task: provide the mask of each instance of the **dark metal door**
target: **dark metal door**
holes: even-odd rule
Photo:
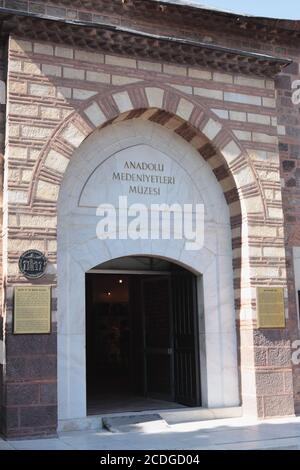
[[[197,278],[191,273],[176,271],[172,276],[172,296],[174,331],[174,361],[175,393],[175,401],[188,406],[200,406],[201,402],[200,391],[199,343],[198,330],[197,297]]]
[[[174,397],[173,362],[173,349],[172,341],[173,331],[171,315],[170,290],[171,287],[170,278],[166,276],[152,277],[150,276],[142,280],[142,296],[144,327],[144,383],[145,395],[150,396],[154,398],[173,401]]]

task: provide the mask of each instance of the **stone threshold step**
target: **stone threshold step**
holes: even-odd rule
[[[158,415],[169,425],[190,422],[204,421],[208,420],[234,418],[238,418],[242,416],[242,407],[226,407],[222,408],[183,408],[168,410],[156,410],[137,412],[113,413],[63,420],[59,420],[58,432],[85,431],[93,431],[103,429],[103,421],[111,418],[148,416]]]

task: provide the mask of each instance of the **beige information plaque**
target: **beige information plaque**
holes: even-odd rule
[[[49,334],[51,331],[51,286],[16,286],[14,292],[14,326],[13,330],[14,334]]]
[[[285,328],[286,325],[285,320],[284,293],[284,289],[279,287],[257,287],[257,304],[258,328]]]

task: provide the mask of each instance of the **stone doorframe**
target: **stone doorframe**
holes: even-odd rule
[[[209,108],[178,91],[166,86],[155,87],[146,83],[140,83],[96,96],[85,102],[80,109],[69,116],[52,135],[45,146],[36,166],[29,193],[28,205],[34,209],[44,203],[55,212],[61,183],[70,159],[82,142],[97,128],[102,128],[113,122],[139,118],[161,124],[187,140],[210,165],[223,190],[230,212],[232,232],[233,260],[236,317],[239,335],[242,399],[245,412],[260,416],[290,414],[294,413],[292,389],[286,390],[279,385],[274,394],[273,388],[263,384],[293,379],[291,367],[285,370],[285,380],[278,365],[261,364],[258,353],[261,346],[265,344],[278,348],[281,331],[263,334],[256,330],[256,285],[268,285],[268,250],[273,250],[273,241],[263,235],[266,227],[275,224],[279,227],[283,227],[283,217],[281,211],[270,206],[264,194],[264,189],[250,156],[237,139]],[[273,285],[286,286],[286,275],[283,269],[270,269]],[[256,267],[257,245],[261,254],[259,258],[265,262],[265,268]],[[277,171],[279,181],[279,159],[276,169],[273,164],[271,171]],[[276,266],[276,257],[272,256],[272,266]]]
[[[165,259],[181,265],[198,276],[198,303],[199,335],[203,406],[213,408],[238,406],[240,402],[237,363],[237,345],[234,302],[230,216],[223,192],[209,166],[190,144],[159,124],[138,119],[111,124],[102,130],[95,130],[76,150],[63,180],[58,201],[58,388],[59,418],[63,420],[86,417],[85,304],[85,273],[96,266],[119,257],[143,255]],[[168,158],[172,161],[172,169],[181,191],[171,202],[183,204],[185,194],[194,187],[192,203],[203,203],[205,208],[204,245],[201,250],[191,251],[184,249],[185,240],[160,240],[145,239],[99,240],[96,236],[96,227],[99,220],[96,214],[98,204],[106,201],[108,187],[105,180],[93,180],[96,174],[101,175],[107,162],[113,157],[115,163],[124,151],[131,155],[142,155],[147,152],[146,162],[157,152],[161,162]],[[187,175],[186,181],[181,173]]]

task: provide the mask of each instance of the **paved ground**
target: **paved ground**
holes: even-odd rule
[[[106,431],[62,433],[58,438],[33,440],[5,441],[0,441],[0,450],[10,450],[14,449],[25,450],[101,450],[128,449],[133,450],[137,449],[148,450],[154,449],[173,450],[193,449],[197,450],[212,449],[271,449],[300,450],[300,417],[296,418],[271,420],[260,422],[239,418],[207,421],[172,425],[168,430],[162,432],[113,434]]]

